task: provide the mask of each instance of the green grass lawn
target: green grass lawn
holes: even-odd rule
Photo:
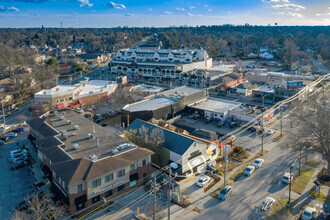
[[[296,204],[295,200],[291,200],[291,202],[290,207],[287,207],[287,199],[281,199],[276,202],[276,203],[269,214],[269,216],[267,219],[275,220],[282,219],[286,219],[290,213],[291,210]]]
[[[330,197],[327,196],[321,193],[319,193],[315,191],[315,188],[311,189],[308,195],[308,196],[310,199],[319,201],[327,204],[330,205]]]
[[[292,191],[293,191],[301,195],[303,192],[305,188],[315,171],[316,170],[312,169],[302,168],[301,173],[300,175],[299,175],[293,180],[292,185]]]
[[[306,161],[305,165],[310,167],[317,168],[320,163],[314,160],[309,159],[308,161],[307,159],[307,163]]]

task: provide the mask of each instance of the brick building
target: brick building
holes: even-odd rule
[[[137,147],[131,142],[117,135],[85,118],[71,110],[60,110],[57,112],[51,113],[45,118],[34,118],[26,122],[31,127],[30,134],[35,139],[33,142],[38,152],[38,156],[44,166],[43,168],[48,176],[52,185],[51,191],[64,201],[69,207],[70,214],[81,214],[103,203],[105,199],[108,200],[143,184],[151,173],[151,156],[153,152],[147,149]]]
[[[211,89],[215,91],[218,92],[227,93],[227,88],[230,87],[236,86],[242,83],[243,81],[243,76],[238,74],[231,73],[226,75],[225,75],[218,78],[210,81],[210,86],[215,88]]]

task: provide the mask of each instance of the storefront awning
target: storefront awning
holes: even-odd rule
[[[81,99],[79,99],[79,104],[83,104],[83,100]]]
[[[72,104],[71,104],[67,107],[72,108],[76,105]]]

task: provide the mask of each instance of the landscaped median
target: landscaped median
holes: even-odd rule
[[[307,160],[305,164],[306,167],[301,169],[300,175],[296,176],[293,181],[292,184],[292,191],[293,191],[301,195],[304,191],[306,187],[313,175],[315,171],[319,164],[319,162],[312,160]],[[307,167],[309,168],[306,168]]]

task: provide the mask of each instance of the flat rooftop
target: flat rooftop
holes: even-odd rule
[[[266,92],[273,93],[274,92],[274,88],[269,86],[262,86],[257,89],[253,89],[257,91]]]
[[[52,114],[48,116],[51,126],[59,132],[66,131],[66,135],[62,136],[61,134],[57,136],[65,145],[64,151],[68,154],[74,159],[82,158],[89,159],[90,155],[94,154],[100,159],[113,155],[111,151],[117,149],[117,146],[127,143],[131,145],[131,147],[120,151],[120,153],[131,150],[134,144],[123,138],[113,133],[106,128],[101,126],[71,110],[65,110],[61,111],[58,111],[58,115],[56,116]],[[79,149],[73,149],[74,144],[78,144]],[[93,134],[93,138],[88,139],[88,134]],[[69,119],[72,124],[66,124]],[[60,116],[64,116],[64,120],[61,120]],[[73,128],[77,125],[80,127],[77,129]],[[97,136],[98,138],[99,146],[97,146]]]
[[[129,111],[133,112],[136,111],[140,111],[147,110],[151,111],[167,106],[177,102],[177,101],[174,100],[166,97],[158,97],[146,100],[145,100],[131,104],[125,106],[123,109]]]
[[[75,98],[80,98],[94,94],[96,94],[108,91],[112,91],[118,85],[116,84],[112,84],[108,81],[102,80],[93,80],[85,83],[82,83],[82,91],[78,94],[80,95],[76,95]]]
[[[173,89],[158,93],[157,96],[170,97],[178,97],[176,96],[181,95],[181,97],[188,96],[204,91],[202,89],[190,87],[185,86],[181,86]]]
[[[264,112],[269,108],[256,105],[247,104],[243,104],[238,108],[236,108],[232,110],[233,113],[237,113],[246,115],[255,116],[259,115],[263,112]]]
[[[38,95],[36,96],[40,95],[52,95],[68,92],[72,93],[70,92],[72,92],[76,89],[80,87],[80,85],[76,85],[78,84],[74,85],[60,85],[50,89],[46,89],[39,92],[34,95]]]
[[[214,112],[218,112],[220,113],[224,112],[229,111],[241,105],[243,103],[231,101],[222,99],[214,98],[207,98],[197,102],[189,105],[189,107],[192,107],[198,109]]]

